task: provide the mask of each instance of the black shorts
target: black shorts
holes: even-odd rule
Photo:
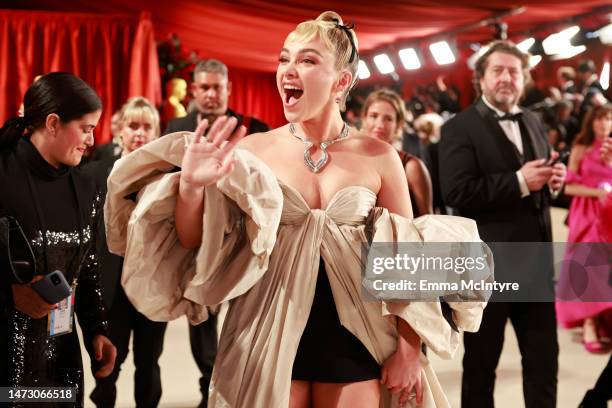
[[[371,380],[380,378],[381,367],[362,343],[340,323],[324,263],[321,258],[318,274],[313,304],[305,329],[299,344],[295,361],[293,366],[292,379],[313,382],[345,383]]]

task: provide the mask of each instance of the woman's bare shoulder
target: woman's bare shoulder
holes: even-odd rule
[[[571,156],[574,156],[574,159],[576,159],[580,160],[586,152],[587,153],[592,147],[593,146],[589,146],[580,144],[574,144],[571,149]]]
[[[266,132],[254,133],[247,136],[238,142],[237,147],[239,148],[243,148],[251,152],[256,154],[270,148],[276,143],[277,143],[283,134],[284,125],[283,127],[277,128],[271,130]]]
[[[376,156],[397,155],[395,148],[388,143],[379,139],[365,135],[365,134],[359,131],[354,131],[350,136],[350,145],[351,147],[368,156]]]

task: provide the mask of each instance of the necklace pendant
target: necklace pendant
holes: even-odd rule
[[[315,162],[312,158],[311,152],[314,144],[297,134],[294,123],[289,124],[289,133],[306,145],[306,148],[304,152],[304,160],[306,165],[313,173],[317,173],[327,165],[329,155],[326,149],[329,146],[348,137],[349,131],[349,126],[345,123],[339,135],[334,139],[319,143],[319,146],[322,152],[322,157]]]
[[[304,152],[304,156],[305,164],[310,168],[313,173],[317,173],[327,164],[328,158],[328,154],[326,150],[322,148],[322,156],[319,160],[315,162],[312,158],[311,154],[311,150],[313,146],[309,146]]]

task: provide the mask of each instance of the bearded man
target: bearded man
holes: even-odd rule
[[[552,233],[549,207],[551,192],[556,193],[562,187],[566,172],[563,164],[553,164],[557,152],[549,156],[549,147],[542,121],[533,113],[518,106],[525,84],[529,79],[529,55],[522,52],[512,43],[507,41],[495,41],[475,64],[474,82],[480,96],[474,104],[447,122],[442,128],[439,154],[441,190],[445,204],[456,209],[459,215],[474,219],[477,223],[481,238],[489,243],[510,242],[550,242]],[[462,408],[494,408],[493,394],[496,370],[503,345],[506,323],[510,321],[515,330],[522,357],[525,407],[556,407],[558,359],[558,348],[554,302],[515,302],[495,301],[495,294],[484,311],[480,332],[464,334],[465,352],[463,361]],[[534,271],[552,286],[552,259],[550,267]],[[517,274],[521,273],[520,266],[500,265]],[[522,254],[516,262],[539,257]],[[498,276],[498,259],[494,249],[496,270]],[[525,245],[536,249],[538,245]]]

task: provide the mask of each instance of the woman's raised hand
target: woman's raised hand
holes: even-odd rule
[[[203,188],[214,183],[233,170],[233,151],[238,141],[246,135],[246,129],[243,125],[234,131],[238,120],[234,117],[223,116],[216,119],[208,133],[208,137],[203,136],[209,124],[207,120],[203,120],[196,129],[194,138],[187,148],[182,161],[181,183],[185,183],[194,188]]]

